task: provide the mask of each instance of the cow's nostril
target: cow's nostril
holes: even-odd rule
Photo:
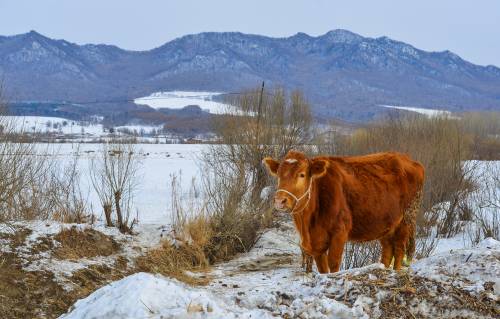
[[[284,206],[286,203],[286,198],[275,198],[275,205],[279,206],[277,207],[281,206]]]

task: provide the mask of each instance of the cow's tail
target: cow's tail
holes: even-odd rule
[[[419,191],[412,202],[409,208],[405,212],[403,221],[407,226],[409,230],[409,236],[408,240],[406,244],[406,250],[405,252],[407,265],[411,262],[412,258],[413,259],[416,247],[416,238],[415,240],[416,232],[416,221],[417,215],[421,207],[422,199],[422,191]]]

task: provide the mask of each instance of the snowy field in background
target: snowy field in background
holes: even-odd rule
[[[96,136],[99,136],[103,134],[103,126],[100,124],[93,124],[56,117],[34,116],[2,116],[2,124],[10,128],[13,128],[16,132],[39,133],[50,133],[73,134],[88,134]]]
[[[171,179],[172,173],[182,177],[182,189],[187,192],[191,185],[193,177],[199,181],[199,163],[197,159],[207,145],[195,144],[136,144],[141,160],[141,167],[139,173],[139,185],[134,200],[133,217],[135,217],[135,211],[139,211],[139,222],[143,224],[168,224],[171,220],[170,212],[171,208]],[[88,199],[94,211],[99,218],[103,218],[99,201],[92,187],[89,177],[89,171],[91,158],[97,156],[102,148],[102,144],[37,144],[41,151],[49,151],[63,165],[69,165],[74,157],[78,157],[78,165],[81,176],[81,187],[84,197]]]
[[[102,124],[92,122],[72,120],[58,117],[34,116],[2,116],[0,123],[2,125],[11,128],[16,132],[33,133],[51,133],[69,135],[75,135],[95,137],[103,137],[109,134],[104,128]],[[162,126],[136,125],[115,126],[114,129],[118,132],[121,130],[128,130],[133,133],[140,134],[140,133],[149,134],[153,131],[162,129]]]
[[[162,108],[181,109],[189,105],[198,105],[203,110],[216,114],[221,114],[223,113],[232,112],[234,108],[230,105],[218,102],[213,100],[213,97],[224,94],[220,92],[204,92],[174,91],[168,91],[164,92],[157,92],[145,97],[138,98],[133,101],[137,104],[147,105],[156,109]]]
[[[433,109],[420,108],[416,107],[404,106],[381,105],[380,105],[379,106],[387,108],[389,108],[414,112],[425,115],[429,117],[446,116],[451,116],[452,114],[450,111]]]

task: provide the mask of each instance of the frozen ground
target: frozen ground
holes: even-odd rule
[[[157,92],[145,97],[135,99],[134,102],[137,104],[147,105],[156,109],[163,108],[180,109],[189,105],[197,105],[202,109],[212,113],[219,114],[226,113],[234,109],[232,106],[227,104],[221,103],[213,100],[213,97],[224,93],[219,92],[202,92],[194,91],[196,92],[180,91],[168,91],[164,92]]]
[[[165,276],[138,273],[103,287],[75,304],[71,311],[61,318],[270,318],[274,317],[291,318],[398,318],[402,316],[421,318],[453,317],[482,318],[494,318],[500,309],[497,303],[500,297],[500,242],[490,239],[485,240],[473,249],[441,254],[416,262],[408,269],[399,273],[385,269],[381,263],[328,275],[314,273],[307,275],[299,268],[299,251],[291,224],[284,224],[281,228],[267,231],[251,251],[230,262],[216,266],[208,275],[213,279],[207,287],[191,287]]]
[[[384,268],[381,264],[373,264],[365,267],[341,271],[335,274],[321,275],[315,272],[306,275],[300,267],[300,251],[296,232],[291,222],[282,222],[279,227],[266,230],[251,251],[228,262],[216,265],[206,273],[194,273],[210,278],[208,286],[189,286],[174,279],[154,274],[136,273],[104,286],[76,302],[62,318],[331,318],[497,318],[500,311],[500,242],[489,238],[470,248],[463,248],[463,242],[457,238],[444,249],[427,258],[415,261],[410,268],[398,273]],[[121,256],[132,266],[134,258],[159,245],[162,239],[169,238],[168,227],[157,224],[139,224],[134,236],[121,234],[115,229],[99,225],[91,226],[96,230],[112,237],[122,245],[120,251],[112,255],[75,259],[60,259],[49,250],[40,249],[51,237],[62,229],[73,227],[84,229],[90,226],[35,221],[7,226],[0,224],[0,233],[9,233],[19,226],[31,230],[22,245],[14,246],[10,237],[0,236],[1,252],[15,252],[20,259],[23,270],[54,274],[54,279],[69,293],[74,289],[81,289],[73,274],[86,268],[104,266],[113,267]]]

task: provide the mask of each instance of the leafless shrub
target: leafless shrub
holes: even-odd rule
[[[236,97],[227,103],[237,107],[238,112],[217,119],[214,124],[215,133],[220,137],[220,144],[211,146],[203,156],[206,174],[204,181],[205,196],[211,200],[207,202],[207,211],[211,221],[215,236],[212,245],[216,248],[209,258],[213,259],[224,258],[238,252],[245,251],[251,248],[255,242],[259,229],[270,222],[272,214],[268,199],[261,196],[265,186],[272,183],[262,165],[262,159],[266,156],[282,157],[292,148],[299,148],[309,140],[311,119],[310,107],[299,92],[292,92],[288,97],[283,89],[276,89],[270,95],[257,90]]]
[[[116,216],[116,227],[122,232],[130,232],[133,226],[137,222],[136,218],[130,221],[133,199],[134,194],[138,185],[138,172],[141,162],[134,144],[125,144],[117,140],[107,144],[103,144],[101,150],[97,156],[91,159],[90,164],[90,175],[93,187],[101,202],[108,226],[113,225],[111,214],[114,209]]]
[[[260,229],[271,222],[272,212],[268,199],[261,196],[263,189],[269,182],[262,166],[262,159],[268,155],[281,156],[291,149],[296,148],[308,140],[309,126],[311,119],[309,107],[300,94],[295,92],[288,99],[283,90],[277,90],[270,94],[262,94],[259,89],[236,97],[228,102],[237,108],[236,112],[215,118],[213,125],[220,143],[209,147],[201,156],[203,177],[198,187],[194,181],[186,199],[181,189],[179,176],[172,177],[172,209],[174,220],[174,237],[181,250],[195,252],[203,251],[203,259],[196,253],[193,257],[194,265],[203,265],[206,259],[209,263],[230,258],[236,253],[248,251],[256,242]],[[188,199],[195,197],[195,202]]]
[[[463,126],[466,133],[472,140],[471,151],[471,158],[481,160],[500,160],[500,112],[472,112],[470,113],[466,113],[462,115],[461,124]]]
[[[2,88],[0,85],[0,120],[0,203],[0,221],[28,219],[40,218],[44,219],[49,217],[46,210],[39,211],[36,208],[40,207],[39,202],[45,204],[44,200],[34,196],[41,190],[42,184],[40,182],[50,168],[46,156],[32,143],[26,143],[18,133],[19,128],[15,127],[16,123],[4,116],[7,110],[7,105],[2,94]]]
[[[51,216],[52,219],[67,223],[82,223],[92,221],[88,205],[87,198],[85,198],[81,189],[81,176],[78,168],[79,156],[77,155],[66,165],[62,165],[61,168],[55,167],[49,171],[49,175],[47,179],[45,195],[46,200],[51,201],[53,206]],[[77,149],[75,154],[79,154],[79,149]]]
[[[311,118],[310,107],[300,92],[292,92],[288,97],[283,89],[275,89],[272,94],[263,93],[259,90],[252,91],[246,94],[239,95],[229,99],[228,104],[234,105],[238,111],[218,118],[214,122],[214,131],[220,139],[220,144],[211,147],[205,156],[205,160],[210,162],[219,161],[223,163],[222,167],[224,171],[228,169],[233,173],[238,173],[240,165],[244,165],[243,169],[250,174],[252,183],[251,188],[252,198],[259,200],[262,189],[271,182],[268,178],[262,164],[262,159],[266,156],[282,157],[292,148],[302,148],[310,139],[310,132]],[[223,172],[214,172],[218,174]]]
[[[470,195],[470,202],[472,217],[466,228],[465,234],[470,243],[473,245],[486,238],[491,237],[495,239],[500,239],[500,164],[497,162],[482,162],[477,174],[477,179],[480,185],[477,190]]]
[[[341,269],[347,269],[360,267],[375,263],[380,261],[381,248],[379,243],[376,241],[365,243],[357,243],[351,242],[346,244],[344,251],[343,259]]]

